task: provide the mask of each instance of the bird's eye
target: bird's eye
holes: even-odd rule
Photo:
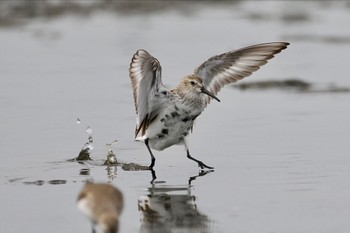
[[[193,81],[190,82],[193,87],[196,83]]]

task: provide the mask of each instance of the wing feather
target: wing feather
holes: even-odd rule
[[[206,88],[215,95],[226,85],[231,84],[248,76],[259,69],[262,66],[266,64],[268,60],[273,58],[275,55],[288,47],[289,43],[285,42],[270,42],[272,43],[267,43],[250,46],[211,57],[195,69],[194,73],[202,79]],[[211,98],[209,96],[206,103],[209,103]]]
[[[140,49],[133,55],[129,70],[129,75],[131,79],[132,86],[135,105],[137,117],[137,121],[135,133],[136,138],[144,135],[148,127],[157,116],[167,98],[164,98],[168,93],[167,89],[163,86],[161,78],[161,67],[159,61],[155,58],[150,55],[147,51]]]

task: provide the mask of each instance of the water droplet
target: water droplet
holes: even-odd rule
[[[81,121],[78,117],[77,119],[77,124],[80,124],[81,122]]]
[[[118,140],[114,140],[111,144],[112,145],[118,142]]]
[[[86,131],[90,136],[92,133],[92,129],[89,125],[86,129]]]

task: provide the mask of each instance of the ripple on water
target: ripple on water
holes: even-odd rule
[[[321,186],[330,179],[333,175],[330,170],[325,169],[322,165],[321,161],[313,157],[307,155],[299,154],[289,154],[282,157],[280,161],[278,161],[274,168],[283,169],[284,179],[279,183],[284,190],[292,192],[301,192],[317,190]]]

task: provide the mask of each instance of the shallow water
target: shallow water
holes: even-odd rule
[[[221,103],[213,102],[199,118],[189,142],[193,156],[216,168],[209,174],[200,174],[196,164],[186,158],[183,147],[173,147],[162,152],[154,152],[157,159],[155,169],[157,178],[152,185],[152,172],[137,169],[133,166],[102,166],[108,152],[106,144],[118,140],[113,149],[119,162],[147,165],[150,159],[145,146],[133,141],[135,118],[128,68],[132,54],[139,48],[146,49],[159,59],[163,67],[163,82],[170,87],[174,87],[182,76],[191,72],[201,62],[213,55],[235,48],[261,42],[284,40],[291,42],[291,46],[253,75],[242,82],[297,78],[321,87],[332,85],[349,88],[350,32],[348,28],[350,8],[346,2],[271,2],[239,2],[228,4],[191,4],[187,7],[164,9],[160,11],[124,13],[98,10],[86,15],[65,14],[52,18],[33,18],[23,24],[0,28],[0,119],[0,226],[2,232],[40,232],[49,228],[51,232],[91,232],[90,224],[75,206],[77,195],[86,180],[109,182],[119,187],[125,195],[125,207],[121,220],[121,232],[350,232],[350,198],[350,121],[350,93],[304,93],[282,90],[262,90],[242,91],[227,86],[219,95]],[[92,161],[84,163],[67,161],[76,157],[89,137],[85,131],[88,126],[92,127],[93,143]],[[149,202],[160,217],[152,218],[143,208]]]

